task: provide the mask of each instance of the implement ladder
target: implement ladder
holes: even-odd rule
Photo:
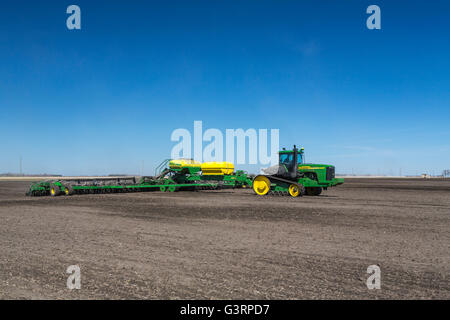
[[[166,169],[167,164],[172,160],[170,159],[166,159],[163,161],[156,167],[155,172],[155,176],[159,176],[163,171],[165,169]]]

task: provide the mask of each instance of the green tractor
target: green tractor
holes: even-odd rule
[[[335,178],[335,167],[331,165],[304,163],[304,150],[302,147],[299,151],[294,144],[293,150],[285,150],[279,151],[279,165],[263,170],[266,174],[256,176],[253,180],[252,186],[255,193],[259,195],[266,195],[270,193],[279,194],[289,194],[293,197],[303,196],[301,195],[317,196],[321,194],[322,190],[344,183],[344,179],[340,178]]]

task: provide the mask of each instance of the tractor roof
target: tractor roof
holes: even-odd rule
[[[286,154],[293,153],[293,150],[281,150],[277,153],[282,154]],[[300,153],[304,151],[304,148],[299,148],[298,150]]]

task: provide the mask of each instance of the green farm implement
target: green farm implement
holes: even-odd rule
[[[116,193],[153,191],[172,192],[186,190],[198,190],[251,187],[252,180],[244,171],[238,170],[234,172],[234,165],[227,163],[207,163],[201,164],[194,161],[181,159],[182,160],[166,160],[155,170],[155,176],[131,177],[107,178],[77,179],[66,179],[36,182],[31,185],[27,195],[32,196],[53,196],[81,194]]]

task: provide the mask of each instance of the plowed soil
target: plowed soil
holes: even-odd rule
[[[22,181],[0,181],[0,299],[270,299],[450,299],[450,179],[347,179],[344,185],[324,191],[320,196],[295,198],[276,196],[257,196],[249,189],[166,193],[156,192],[100,195],[82,195],[34,198],[25,196],[29,183]],[[69,290],[66,286],[67,277],[66,268],[77,264],[81,270],[81,290]],[[381,289],[369,290],[366,285],[368,265],[379,265],[381,272]]]

